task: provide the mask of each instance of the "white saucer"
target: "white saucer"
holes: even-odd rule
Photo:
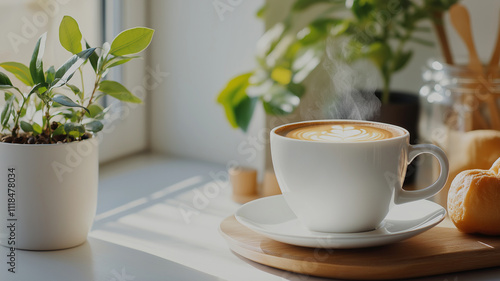
[[[371,231],[354,233],[327,233],[310,231],[300,224],[297,218],[285,201],[283,195],[262,198],[246,203],[238,209],[235,215],[236,219],[242,224],[256,232],[274,240],[293,245],[320,248],[358,248],[378,246],[396,242],[406,239],[421,233],[433,227],[443,220],[446,214],[445,209],[438,204],[424,200],[393,206],[386,218],[379,228]]]

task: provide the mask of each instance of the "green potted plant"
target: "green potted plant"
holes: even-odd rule
[[[431,31],[420,24],[426,21],[433,22],[445,58],[450,53],[443,26],[442,13],[458,0],[393,1],[371,0],[320,0],[316,1],[296,0],[285,19],[272,26],[262,37],[257,44],[257,68],[247,73],[241,74],[230,80],[226,86],[219,94],[217,100],[224,108],[228,120],[232,126],[246,131],[257,102],[261,102],[266,112],[271,115],[284,115],[292,113],[297,107],[306,89],[304,81],[324,58],[326,41],[330,37],[335,41],[342,41],[345,45],[344,51],[334,58],[349,63],[365,59],[372,61],[378,70],[384,86],[377,92],[384,108],[390,103],[396,95],[391,95],[391,83],[393,75],[403,69],[412,58],[413,50],[409,49],[407,43],[411,41],[432,46],[432,42],[419,38],[419,33]],[[309,12],[316,6],[315,13],[305,24],[301,24],[304,13]],[[265,7],[259,11],[259,15],[265,14]]]
[[[59,38],[61,45],[73,55],[60,67],[44,67],[43,59],[46,37],[44,33],[37,41],[29,66],[18,62],[3,62],[0,66],[19,80],[18,86],[4,73],[0,71],[0,90],[4,92],[4,105],[1,111],[0,159],[0,183],[5,187],[0,194],[1,220],[10,222],[10,228],[0,229],[0,244],[9,247],[33,250],[51,250],[73,247],[85,241],[96,211],[98,176],[98,143],[96,134],[103,129],[108,109],[98,104],[101,97],[108,95],[124,102],[141,103],[140,99],[118,82],[105,79],[110,69],[136,58],[135,54],[145,49],[151,41],[154,31],[148,28],[138,27],[126,30],[117,35],[110,44],[106,42],[101,47],[93,48],[84,40],[77,23],[72,17],[64,16],[59,28]],[[94,74],[93,87],[85,90],[83,67],[92,68]]]

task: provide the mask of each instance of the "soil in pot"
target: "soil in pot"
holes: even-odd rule
[[[63,143],[67,143],[71,142],[78,140],[73,137],[65,134],[56,135],[52,137],[52,140],[47,134],[43,133],[36,136],[30,133],[21,133],[16,137],[10,135],[6,135],[0,134],[0,142],[6,143],[27,144],[36,144]],[[54,132],[59,126],[63,126],[62,125],[54,121],[51,125],[51,128]],[[89,133],[85,133],[79,140],[85,140],[91,138],[91,136]]]

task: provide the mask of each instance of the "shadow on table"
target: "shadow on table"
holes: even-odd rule
[[[0,271],[0,280],[17,281],[28,281],[32,280],[41,281],[126,281],[135,280],[139,281],[146,280],[220,280],[215,277],[162,258],[136,250],[90,237],[87,242],[77,247],[69,249],[56,251],[32,251],[16,250],[16,259],[15,273],[8,272],[9,266],[5,262],[1,262]],[[6,261],[8,252],[7,247],[0,247],[0,260]]]
[[[219,165],[186,159],[168,158],[160,156],[146,155],[144,156],[137,156],[113,165],[104,165],[101,169],[101,176],[99,180],[99,188],[97,214],[93,226],[93,230],[98,229],[110,222],[114,222],[125,216],[139,212],[157,204],[164,204],[170,199],[169,205],[180,209],[180,203],[195,211],[199,211],[192,205],[193,190],[200,188],[214,180],[210,175],[215,174],[224,168]],[[182,195],[191,195],[188,201],[183,202]],[[210,211],[203,208],[203,212]],[[177,212],[181,220],[180,212]]]
[[[486,281],[499,280],[497,276],[500,276],[500,268],[491,268],[489,269],[483,269],[438,275],[421,278],[403,279],[406,281]],[[337,280],[341,281],[344,279],[331,279],[318,277],[295,273],[263,265],[250,260],[232,251],[233,254],[250,265],[258,269],[277,276],[285,280],[296,281],[316,281]]]

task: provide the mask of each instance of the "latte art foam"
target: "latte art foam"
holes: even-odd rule
[[[373,126],[368,126],[357,124],[316,124],[318,125],[306,126],[294,129],[290,131],[286,134],[286,137],[302,140],[329,142],[352,142],[373,141],[386,139],[394,137],[394,134],[388,130]]]

